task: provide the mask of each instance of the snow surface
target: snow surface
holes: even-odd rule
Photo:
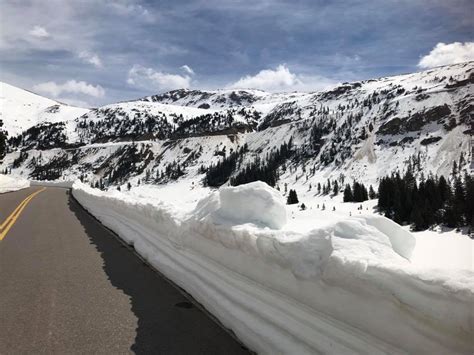
[[[68,105],[55,101],[5,83],[0,82],[0,119],[4,124],[3,128],[7,131],[10,137],[17,135],[29,128],[40,123],[50,122],[51,123],[70,121],[88,112],[90,109],[81,108]]]
[[[14,178],[6,175],[0,174],[0,193],[15,191],[29,187],[30,185],[29,181],[21,178],[16,177]]]
[[[179,191],[178,184],[171,188],[133,187],[131,192],[100,191],[77,182],[73,186],[73,196],[103,223],[136,249],[149,262],[192,295],[251,348],[260,353],[472,353],[474,273],[471,264],[435,265],[422,256],[437,248],[427,233],[420,238],[390,220],[367,211],[372,201],[364,202],[362,211],[355,208],[356,204],[333,203],[336,210],[322,209],[311,205],[306,211],[299,211],[297,206],[284,206],[279,192],[259,182],[235,188],[227,187],[211,193],[189,186],[190,195]],[[462,247],[473,246],[464,237]],[[449,254],[440,256],[451,258]]]

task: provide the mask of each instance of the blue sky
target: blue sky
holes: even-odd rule
[[[30,0],[18,1],[0,0],[0,80],[64,101],[81,105],[97,105],[134,98],[182,87],[207,89],[237,87],[251,87],[274,91],[317,90],[341,82],[410,72],[437,65],[474,58],[474,25],[473,20],[474,2],[469,0],[369,0],[365,1],[273,0],[230,1],[220,0],[176,1],[104,0]]]

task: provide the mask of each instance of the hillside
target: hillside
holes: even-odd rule
[[[89,111],[88,109],[81,108],[68,105],[49,99],[33,93],[2,82],[0,82],[0,118],[4,123],[4,128],[8,133],[10,137],[14,136],[31,127],[43,123],[47,123],[65,122],[73,119]]]
[[[342,84],[330,90],[312,93],[272,94],[254,90],[229,90],[213,91],[179,90],[138,100],[108,105],[90,111],[59,105],[59,112],[44,116],[41,112],[51,111],[50,100],[31,94],[31,104],[27,104],[28,97],[21,90],[23,106],[28,108],[16,120],[12,119],[21,106],[5,105],[2,114],[10,135],[19,130],[18,120],[25,129],[35,122],[42,122],[10,140],[11,151],[1,168],[10,167],[13,173],[38,177],[67,178],[85,176],[88,181],[103,180],[106,185],[121,185],[128,181],[136,184],[139,180],[160,184],[184,178],[200,186],[207,168],[231,157],[233,153],[246,148],[221,182],[225,182],[253,163],[264,164],[265,158],[292,139],[293,152],[274,166],[281,183],[309,185],[344,176],[375,184],[378,178],[398,169],[402,171],[408,166],[415,166],[419,172],[449,175],[455,160],[467,169],[470,126],[469,116],[473,110],[474,63],[470,62],[417,73]],[[6,94],[17,96],[18,89],[5,85],[3,102],[13,102]],[[48,169],[54,169],[54,174],[47,174]]]

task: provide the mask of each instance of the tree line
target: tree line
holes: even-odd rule
[[[352,187],[350,184],[346,184],[344,189],[343,196],[343,202],[362,202],[367,200],[376,198],[376,194],[371,184],[368,191],[364,184],[354,181]]]
[[[3,125],[3,121],[1,119],[0,122],[0,161],[2,160],[6,153],[7,145],[6,147],[7,141],[7,137],[6,132],[2,129]]]
[[[442,224],[452,228],[466,226],[474,227],[474,179],[466,172],[463,177],[456,175],[449,181],[443,176],[431,176],[418,182],[410,171],[407,171],[403,177],[398,173],[381,178],[378,190],[378,205],[380,212],[400,224],[411,224],[414,231],[424,230],[432,226]]]

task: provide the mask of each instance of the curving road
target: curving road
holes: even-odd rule
[[[28,199],[33,193],[40,191],[40,186],[0,195],[0,273],[0,354],[51,353],[103,353],[118,354],[134,352],[144,354],[240,354],[249,352],[206,314],[192,303],[175,287],[148,266],[112,234],[86,212],[70,197],[68,189],[48,188]]]

